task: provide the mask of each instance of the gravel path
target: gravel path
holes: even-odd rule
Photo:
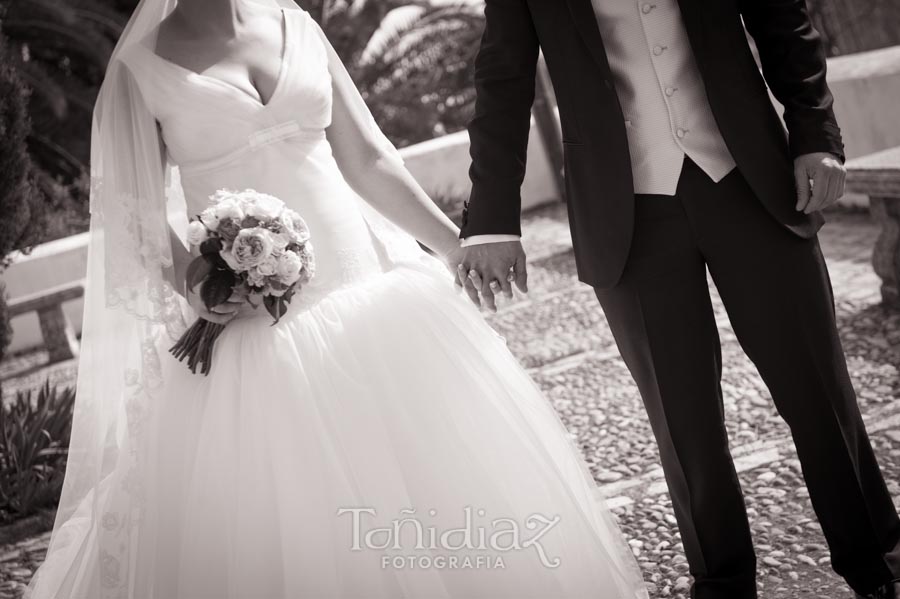
[[[576,281],[564,206],[553,206],[528,215],[524,226],[530,259],[530,294],[505,305],[489,319],[540,384],[576,440],[639,559],[653,598],[686,599],[690,582],[670,502],[658,463],[657,452],[637,391],[617,353],[603,315],[590,288]],[[849,598],[853,595],[830,570],[827,549],[809,501],[787,428],[775,412],[767,390],[735,339],[717,295],[713,296],[723,346],[726,419],[751,519],[758,557],[760,596],[766,599]],[[876,229],[864,213],[835,213],[821,235],[835,290],[839,324],[851,371],[872,438],[896,502],[900,495],[900,313],[886,313],[879,304],[878,281],[868,261]],[[46,549],[47,534],[13,546],[0,547],[0,599],[17,597]],[[55,367],[53,375],[64,381],[75,375],[73,363]],[[43,373],[35,373],[13,384],[26,387],[40,382]],[[9,372],[10,364],[0,365],[0,373]]]

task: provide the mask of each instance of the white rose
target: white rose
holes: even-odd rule
[[[229,218],[237,222],[242,221],[245,215],[244,211],[239,201],[234,198],[229,198],[217,204],[214,208],[215,212],[218,217],[219,221]]]
[[[225,201],[232,200],[236,200],[239,196],[238,192],[233,190],[225,189],[219,189],[209,196],[210,205],[217,205]]]
[[[271,237],[273,245],[273,249],[280,253],[285,249],[290,242],[290,238],[286,234],[282,233],[278,233],[272,232]]]
[[[259,220],[264,221],[272,220],[277,218],[284,208],[284,204],[279,198],[264,194],[257,194],[254,199],[247,209],[247,214]]]
[[[264,260],[256,267],[257,271],[262,275],[267,277],[275,274],[276,272],[278,261],[274,256],[270,255]]]
[[[276,273],[281,281],[286,285],[291,285],[299,279],[303,264],[300,256],[293,252],[286,252],[279,257],[277,262]]]
[[[278,218],[279,222],[292,238],[292,241],[302,244],[309,240],[310,235],[308,227],[305,221],[294,211],[289,209],[285,209]]]
[[[214,206],[210,206],[201,212],[200,217],[200,221],[211,231],[216,231],[219,223],[219,218]]]
[[[208,239],[209,236],[207,227],[201,221],[194,220],[189,223],[187,231],[187,240],[190,245],[197,246],[201,244]]]
[[[235,259],[236,263],[244,269],[249,269],[258,265],[269,257],[273,248],[271,237],[271,232],[261,227],[255,227],[248,229],[244,229],[239,232],[232,245],[231,252]]]
[[[263,287],[265,284],[265,277],[260,273],[259,273],[257,268],[251,268],[248,272],[248,280],[249,284],[255,287]]]

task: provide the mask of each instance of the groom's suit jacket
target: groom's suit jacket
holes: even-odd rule
[[[542,48],[557,97],[564,142],[567,201],[579,279],[601,289],[617,284],[628,258],[634,223],[634,184],[624,117],[591,0],[485,0],[486,27],[475,66],[476,108],[470,127],[472,192],[463,214],[462,237],[499,234],[520,235],[521,186],[524,177],[538,50]],[[841,137],[832,109],[832,98],[825,81],[826,63],[821,41],[810,22],[804,0],[678,0],[684,24],[716,123],[735,163],[769,213],[789,230],[802,237],[813,237],[824,221],[820,215],[797,213],[793,157],[812,152],[830,152],[844,158]],[[766,81],[784,107],[788,136],[769,98]],[[759,49],[765,81],[756,66],[741,19]]]

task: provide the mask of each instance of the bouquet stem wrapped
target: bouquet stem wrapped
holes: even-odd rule
[[[195,374],[199,365],[202,374],[207,375],[211,367],[211,357],[213,345],[215,341],[224,329],[225,325],[202,319],[198,319],[184,334],[170,351],[180,362],[188,358],[188,366]]]

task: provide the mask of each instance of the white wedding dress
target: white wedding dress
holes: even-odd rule
[[[595,485],[556,412],[473,305],[454,289],[450,274],[428,262],[387,268],[355,195],[339,171],[324,132],[331,119],[331,86],[325,50],[316,23],[303,11],[285,10],[286,49],[276,90],[266,105],[226,83],[183,69],[138,43],[123,56],[160,125],[171,163],[177,163],[190,215],[199,213],[214,190],[253,188],[279,197],[307,220],[316,252],[317,273],[275,327],[265,310],[244,309],[217,340],[209,376],[193,374],[161,348],[162,387],[139,467],[119,467],[91,500],[103,504],[101,523],[79,512],[56,532],[70,549],[53,552],[31,585],[33,598],[78,599],[121,597],[166,599],[359,598],[567,598],[632,599],[646,596],[634,559],[607,509],[597,499]],[[416,546],[415,526],[407,520],[389,548],[380,549],[389,533],[366,533],[405,518],[417,518],[426,532],[424,543]],[[116,533],[126,521],[140,533],[115,546]],[[469,547],[460,531],[441,541],[441,533],[466,526],[473,535]],[[511,533],[490,539],[504,528],[520,533],[518,550]]]

